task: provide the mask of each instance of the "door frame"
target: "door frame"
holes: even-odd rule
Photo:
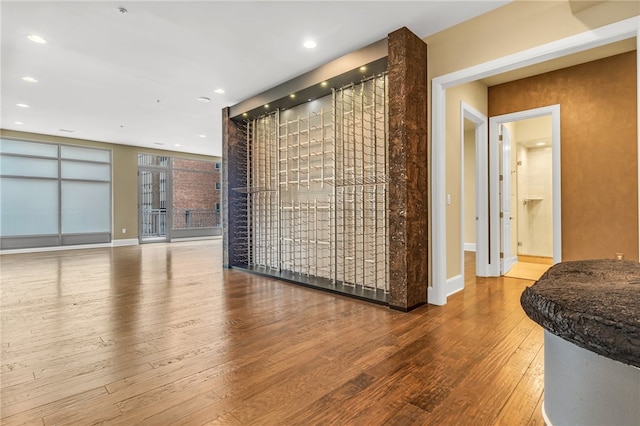
[[[500,204],[499,195],[500,175],[498,162],[500,157],[499,149],[503,149],[498,142],[498,134],[500,126],[511,122],[541,117],[550,115],[552,120],[552,174],[553,260],[554,264],[561,262],[562,247],[561,216],[561,144],[560,121],[560,104],[516,112],[489,118],[489,168],[490,190],[490,237],[491,257],[500,256],[500,243],[504,225],[500,222]],[[500,276],[503,272],[499,262],[491,265],[493,276]]]
[[[640,17],[637,16],[561,39],[438,77],[432,79],[432,135],[431,139],[432,149],[432,177],[431,186],[432,224],[431,247],[432,282],[428,289],[428,303],[439,305],[446,304],[448,295],[456,292],[447,285],[446,254],[446,89],[502,73],[522,68],[629,38],[640,38]],[[638,90],[640,93],[640,67],[639,65],[638,80]],[[638,107],[638,118],[640,122],[640,107]],[[637,100],[640,106],[640,95]],[[640,159],[640,148],[638,154]],[[640,56],[638,62],[640,66]]]
[[[138,212],[138,240],[139,244],[160,242],[171,242],[171,232],[173,220],[173,212],[171,207],[173,204],[173,200],[172,177],[171,168],[163,166],[153,166],[146,165],[142,166],[138,166],[137,174]],[[142,172],[163,172],[166,174],[165,185],[166,199],[165,201],[167,205],[165,219],[165,234],[164,238],[160,237],[154,238],[143,238],[142,219],[142,184],[141,180],[142,176]]]

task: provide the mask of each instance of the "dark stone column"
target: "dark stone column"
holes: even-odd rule
[[[405,27],[388,34],[389,59],[388,64],[389,88],[389,225],[390,237],[389,256],[390,278],[389,303],[391,308],[407,311],[426,303],[428,280],[428,183],[427,116],[427,44]]]
[[[223,236],[223,266],[227,267],[242,264],[242,253],[246,248],[247,241],[246,226],[242,219],[247,217],[246,193],[232,190],[235,188],[242,188],[247,186],[246,177],[246,138],[239,124],[233,121],[229,116],[230,108],[222,109],[222,214]]]

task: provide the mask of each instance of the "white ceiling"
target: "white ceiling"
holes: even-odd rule
[[[209,155],[221,156],[221,110],[354,50],[386,37],[389,32],[405,26],[422,38],[503,5],[508,1],[310,1],[101,1],[2,1],[0,5],[1,23],[1,103],[0,127],[6,129]],[[47,40],[48,44],[36,44],[26,38],[30,34],[38,34]],[[302,45],[307,37],[317,40],[316,49],[305,49]],[[37,79],[37,83],[23,82],[25,75]],[[198,102],[197,97],[211,98],[211,103]],[[128,14],[119,13],[118,7],[126,7]],[[222,87],[226,92],[220,95],[213,92]],[[18,103],[28,104],[29,108],[16,107]]]

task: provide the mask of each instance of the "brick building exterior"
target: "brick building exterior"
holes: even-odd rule
[[[221,180],[220,163],[185,159],[173,158],[172,171],[173,197],[173,229],[220,226],[220,207],[221,197],[220,184]]]

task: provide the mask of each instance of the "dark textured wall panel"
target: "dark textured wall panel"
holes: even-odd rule
[[[428,207],[427,152],[427,44],[406,28],[402,28],[390,34],[388,39],[389,51],[388,73],[389,77],[389,228],[390,241],[389,254],[390,282],[389,305],[395,309],[407,310],[425,303],[427,299],[428,265],[428,234],[427,211]]]
[[[556,104],[560,104],[561,116],[562,240],[562,260],[574,260],[600,258],[613,258],[618,251],[624,253],[626,259],[638,260],[638,207],[637,102],[636,51],[607,58],[495,86],[489,88],[489,115],[493,116]]]
[[[246,172],[242,173],[240,162],[246,157],[246,143],[238,124],[229,117],[229,107],[222,110],[223,141],[222,152],[222,210],[223,232],[223,266],[228,267],[239,264],[239,253],[246,249],[246,238],[241,237],[244,231],[238,219],[243,215],[247,215],[246,194],[234,191],[233,188],[247,187]]]

